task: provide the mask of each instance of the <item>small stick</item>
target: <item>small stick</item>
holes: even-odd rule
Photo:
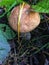
[[[20,21],[22,13],[23,8],[25,4],[24,1],[22,5],[20,3],[20,9],[18,19],[18,42],[20,42]]]

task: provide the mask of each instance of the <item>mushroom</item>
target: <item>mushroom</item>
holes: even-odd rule
[[[39,25],[40,21],[40,17],[39,13],[32,11],[31,10],[30,5],[29,4],[25,4],[23,8],[21,17],[20,22],[20,32],[23,33],[29,32],[33,30]],[[19,5],[15,7],[14,7],[12,11],[11,12],[10,16],[9,17],[9,24],[12,28],[14,30],[17,32],[18,30],[18,18],[20,9],[20,5]]]

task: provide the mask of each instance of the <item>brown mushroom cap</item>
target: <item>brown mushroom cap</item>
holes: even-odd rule
[[[29,11],[30,7],[28,4],[25,4],[24,9],[23,7],[22,15],[20,21],[20,32],[28,32],[33,30],[39,25],[40,21],[40,17],[39,13],[31,11]],[[18,31],[18,18],[20,7],[21,6],[18,6],[14,7],[14,8],[11,12],[10,16],[9,17],[9,23],[13,30]]]

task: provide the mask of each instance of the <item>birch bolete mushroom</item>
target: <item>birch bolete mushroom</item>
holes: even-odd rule
[[[40,17],[39,13],[35,12],[30,10],[30,5],[29,4],[25,4],[22,10],[22,13],[20,21],[20,32],[22,33],[29,32],[33,30],[39,25],[40,21]],[[16,8],[15,6],[11,12],[10,16],[9,17],[9,23],[13,30],[18,31],[18,19],[20,8],[20,6],[16,6]]]

